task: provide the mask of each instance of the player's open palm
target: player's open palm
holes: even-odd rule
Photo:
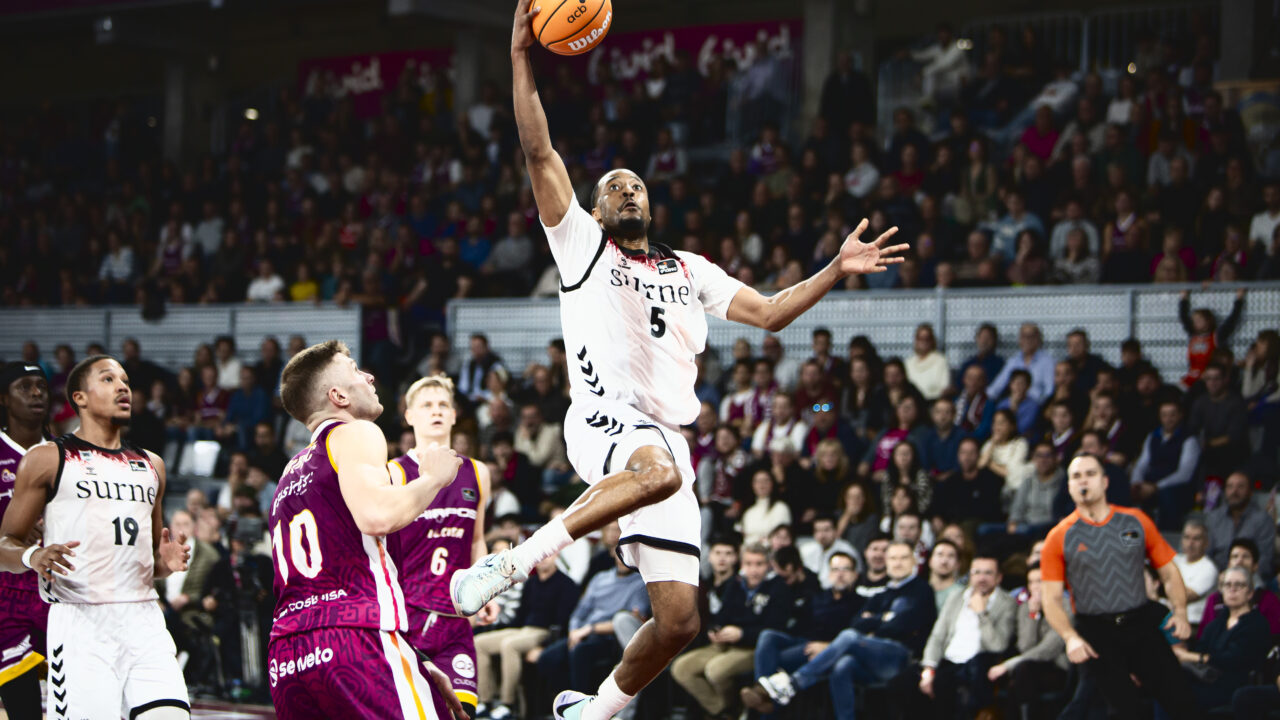
[[[541,9],[537,4],[538,0],[516,0],[515,18],[513,29],[511,50],[515,52],[525,50],[534,44],[535,38],[532,28],[532,21]]]
[[[901,263],[904,259],[901,254],[907,250],[908,245],[904,243],[885,247],[887,241],[899,231],[896,226],[888,229],[872,242],[864,242],[860,239],[862,234],[868,228],[868,221],[864,218],[846,239],[840,250],[840,270],[847,274],[869,274],[887,271],[889,265]]]
[[[187,570],[191,552],[190,547],[186,544],[187,538],[185,533],[179,532],[176,538],[172,537],[168,528],[162,528],[158,552],[159,558],[163,562],[170,572],[179,572]]]

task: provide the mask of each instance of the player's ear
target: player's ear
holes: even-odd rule
[[[349,398],[345,392],[338,386],[331,386],[328,392],[328,398],[333,405],[339,408],[346,408],[350,403]]]

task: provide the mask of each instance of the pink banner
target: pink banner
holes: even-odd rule
[[[686,51],[702,75],[706,75],[712,59],[718,55],[726,58],[730,71],[751,66],[762,51],[771,55],[800,57],[803,21],[799,19],[699,26],[617,33],[610,33],[600,47],[577,58],[566,58],[567,61],[585,61],[592,80],[598,77],[599,64],[607,62],[615,78],[622,80],[644,79],[656,57],[663,57],[670,61],[678,51]]]
[[[307,59],[299,62],[299,84],[304,91],[317,88],[332,97],[351,97],[356,114],[361,117],[370,117],[379,114],[383,96],[394,91],[402,75],[407,71],[415,85],[425,90],[435,86],[437,70],[443,70],[448,75],[452,75],[454,51],[450,48],[430,48],[417,50]]]

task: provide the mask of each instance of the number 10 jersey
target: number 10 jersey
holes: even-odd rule
[[[44,510],[43,546],[80,541],[69,561],[75,568],[65,576],[55,574],[53,582],[39,581],[40,596],[49,603],[107,604],[155,600],[158,596],[154,586],[154,553],[152,543],[152,515],[159,491],[159,478],[147,452],[127,444],[117,449],[102,448],[69,433],[54,441],[61,455],[51,498]]]
[[[311,444],[296,455],[286,467],[270,506],[268,523],[273,553],[275,605],[271,639],[322,628],[349,627],[395,632],[407,630],[407,613],[396,566],[387,552],[385,538],[360,532],[340,490],[337,468],[328,449],[329,436],[342,422],[328,420],[314,431]]]

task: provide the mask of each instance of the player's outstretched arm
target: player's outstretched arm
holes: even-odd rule
[[[74,548],[79,545],[78,541],[38,548],[27,559],[29,566],[23,562],[24,556],[34,545],[30,542],[33,530],[42,516],[58,470],[60,449],[50,443],[31,449],[19,464],[12,498],[0,526],[0,570],[15,573],[22,573],[34,568],[44,580],[52,580],[53,573],[65,575],[74,568],[69,558],[75,555]]]
[[[775,332],[780,331],[815,304],[846,275],[884,272],[890,265],[903,262],[902,254],[908,247],[905,243],[886,247],[886,243],[897,231],[897,227],[890,228],[871,243],[861,242],[860,237],[869,223],[864,219],[846,239],[837,258],[817,274],[770,297],[766,297],[750,287],[745,286],[736,293],[727,311],[727,319]]]
[[[340,488],[344,500],[359,530],[364,534],[382,536],[407,526],[431,503],[439,489],[453,480],[461,461],[452,449],[436,447],[417,451],[421,472],[420,480],[404,485],[394,484],[387,468],[386,440],[381,430],[370,421],[355,421],[344,424],[330,433],[328,440],[328,451],[337,470]]]
[[[518,132],[541,221],[550,227],[560,224],[574,199],[573,187],[563,161],[553,148],[547,122],[536,87],[527,50],[536,42],[530,23],[542,8],[536,7],[527,12],[529,0],[516,0],[516,5],[511,48],[514,112]]]

